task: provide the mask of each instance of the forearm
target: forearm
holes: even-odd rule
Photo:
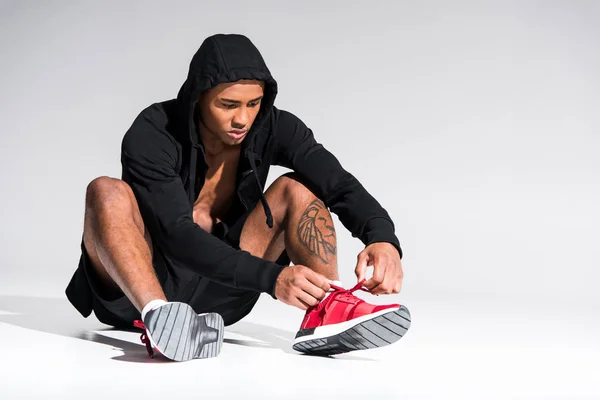
[[[161,240],[164,244],[165,249],[171,257],[186,268],[207,278],[227,286],[267,293],[272,295],[274,283],[283,266],[254,256],[244,250],[237,250],[208,233],[193,222],[187,222],[178,226],[170,228],[166,231]]]

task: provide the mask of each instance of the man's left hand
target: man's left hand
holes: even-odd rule
[[[385,242],[379,242],[368,245],[358,256],[355,272],[359,282],[365,278],[367,266],[374,266],[373,277],[365,282],[364,286],[369,289],[372,294],[396,294],[400,292],[402,286],[403,272],[399,252],[392,244]]]

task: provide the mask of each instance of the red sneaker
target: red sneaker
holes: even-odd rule
[[[400,339],[410,327],[411,319],[407,308],[398,304],[384,305],[372,305],[352,294],[358,290],[369,291],[363,285],[365,279],[349,290],[331,284],[334,290],[316,306],[309,308],[294,341],[293,349],[304,353],[318,355],[330,355],[343,353],[355,350],[375,348],[391,344]]]

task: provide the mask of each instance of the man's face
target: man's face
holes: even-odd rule
[[[236,82],[220,84],[213,88],[203,93],[199,101],[200,105],[201,127],[201,134],[203,128],[210,134],[219,139],[227,145],[238,145],[243,141],[251,127],[259,111],[264,91],[264,82],[256,80],[242,80]],[[242,131],[237,133],[231,131]]]

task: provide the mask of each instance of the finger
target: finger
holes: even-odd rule
[[[367,267],[367,263],[369,258],[367,253],[365,252],[360,252],[357,258],[357,264],[355,269],[355,273],[359,282],[366,278],[365,277]]]
[[[383,282],[380,286],[381,294],[392,294],[396,292],[396,288],[399,281],[399,277],[397,271],[393,262],[388,262],[386,269],[386,274]]]
[[[387,265],[386,270],[386,274],[383,282],[381,286],[382,293],[388,294],[392,294],[396,285],[398,281],[398,277],[397,270],[394,264],[390,261]]]
[[[326,291],[320,287],[314,284],[310,281],[308,279],[301,285],[301,289],[306,293],[319,301],[325,297]]]
[[[289,305],[293,306],[302,310],[306,311],[309,307],[307,304],[294,297],[289,303]]]
[[[399,294],[402,288],[403,276],[403,274],[401,264],[398,264],[397,269],[397,273],[395,278],[393,292],[397,294],[398,292]]]
[[[302,303],[310,307],[316,306],[320,301],[320,299],[314,297],[314,296],[310,294],[305,291],[301,290],[296,294],[296,298]]]
[[[382,282],[373,289],[372,292],[377,295],[384,294],[391,294],[392,292],[395,281],[395,278],[390,271],[392,269],[386,266],[386,272]]]
[[[323,275],[313,271],[307,267],[304,275],[308,282],[309,282],[321,289],[325,292],[329,291],[331,287],[330,284],[330,280]]]
[[[394,286],[393,293],[397,294],[400,293],[400,292],[402,288],[402,279],[399,279]]]
[[[364,284],[365,287],[371,290],[371,293],[378,286],[384,282],[386,271],[386,264],[380,261],[380,257],[376,254],[374,258],[374,269],[372,278],[366,281]]]

